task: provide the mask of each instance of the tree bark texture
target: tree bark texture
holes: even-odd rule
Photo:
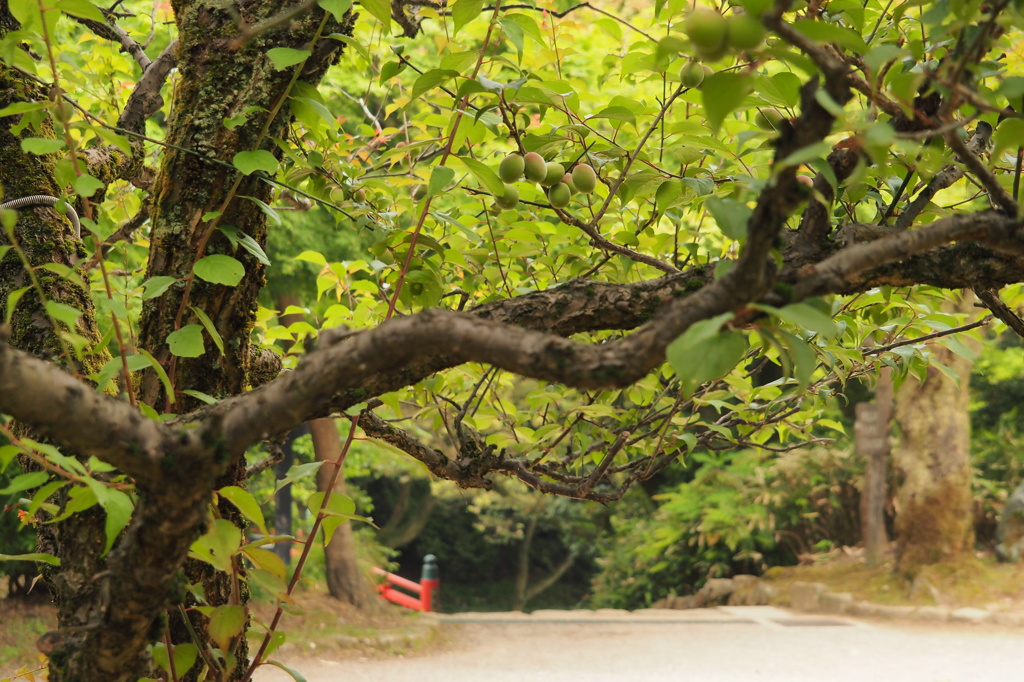
[[[932,346],[934,360],[952,369],[960,379],[958,384],[932,365],[928,367],[925,382],[909,377],[896,393],[896,418],[901,434],[899,445],[894,454],[894,463],[902,479],[896,498],[897,570],[911,576],[923,566],[949,559],[971,548],[973,543],[972,500],[970,483],[968,389],[971,363],[942,346]]]
[[[893,412],[893,388],[890,368],[880,370],[874,400],[856,405],[856,421],[854,431],[856,453],[866,460],[865,479],[861,499],[861,525],[867,565],[872,566],[880,564],[888,540],[884,520],[887,464],[891,453],[891,424]]]

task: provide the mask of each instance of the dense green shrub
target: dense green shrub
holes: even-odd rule
[[[861,463],[847,451],[799,450],[779,455],[748,450],[694,455],[687,467],[697,468],[692,480],[647,500],[639,492],[612,517],[613,533],[597,563],[602,567],[594,583],[594,605],[622,608],[641,608],[666,595],[689,593],[699,588],[708,578],[761,572],[770,565],[795,564],[801,553],[833,544],[855,544],[859,538],[859,495],[856,485],[862,471]]]

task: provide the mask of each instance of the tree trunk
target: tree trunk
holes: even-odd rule
[[[293,502],[292,487],[290,483],[277,491],[274,497],[275,501],[274,512],[274,535],[292,535],[294,530],[292,508]],[[295,461],[294,443],[296,439],[308,433],[308,428],[305,424],[289,432],[282,445],[283,458],[275,467],[275,478],[279,480],[285,478]],[[273,550],[282,560],[286,566],[291,564],[291,555],[294,544],[290,541],[282,541],[274,544]]]
[[[872,566],[880,565],[887,540],[884,519],[887,462],[891,452],[891,423],[893,412],[893,387],[890,368],[884,368],[880,371],[873,401],[856,405],[855,446],[857,454],[865,459],[867,463],[861,501],[861,526],[867,565]]]
[[[522,542],[519,545],[513,610],[520,611],[525,607],[527,589],[529,582],[529,557],[533,538],[536,530],[537,520],[534,516],[529,518]]]
[[[324,547],[328,590],[333,597],[362,609],[373,609],[380,603],[374,589],[359,567],[353,530],[350,521],[336,527],[329,544]],[[308,423],[312,435],[316,459],[324,462],[317,474],[317,491],[326,493],[333,471],[333,467],[341,451],[341,441],[337,426],[333,419],[317,419]],[[334,494],[346,495],[345,475],[341,472],[336,480]]]
[[[922,383],[910,376],[897,392],[896,418],[901,430],[900,447],[895,451],[894,462],[903,479],[897,494],[896,532],[897,536],[897,570],[909,576],[915,574],[923,566],[947,560],[971,548],[973,541],[970,485],[968,387],[971,363],[941,346],[932,347],[934,359],[954,371],[960,379],[958,384],[933,365],[928,367],[926,380]]]

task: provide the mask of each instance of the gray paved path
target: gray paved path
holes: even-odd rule
[[[629,615],[613,612],[552,612],[523,616],[512,614],[470,614],[445,619],[443,626],[452,642],[443,652],[373,660],[311,661],[291,662],[312,682],[789,682],[1024,682],[1024,631],[964,626],[926,627],[897,624],[867,624],[850,619],[799,615],[769,607],[741,607],[679,612],[666,611]],[[258,682],[282,682],[292,679],[279,671],[268,671],[255,677]]]

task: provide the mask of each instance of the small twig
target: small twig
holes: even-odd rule
[[[938,192],[951,186],[965,175],[965,169],[956,163],[950,163],[943,167],[903,212],[895,223],[896,230],[907,230],[916,218]],[[957,160],[972,170],[980,168],[983,174],[991,175],[974,154],[980,153],[986,148],[992,132],[992,127],[983,121],[978,123],[974,134],[966,145],[951,131],[944,132],[944,137],[957,156]]]
[[[992,127],[988,123],[979,122],[971,142],[975,142],[976,137],[982,139],[976,144],[970,145],[966,144],[956,136],[955,132],[946,132],[944,136],[952,150],[957,154],[959,159],[981,184],[988,193],[995,206],[1009,216],[1015,216],[1019,213],[1016,201],[1009,195],[989,169],[979,158],[980,153],[985,149],[992,132]]]
[[[981,326],[985,325],[993,319],[994,315],[988,315],[981,320],[955,328],[935,332],[912,339],[907,339],[884,346],[881,346],[861,351],[866,356],[879,354],[900,347],[922,343],[933,339],[956,334],[974,329]]]

